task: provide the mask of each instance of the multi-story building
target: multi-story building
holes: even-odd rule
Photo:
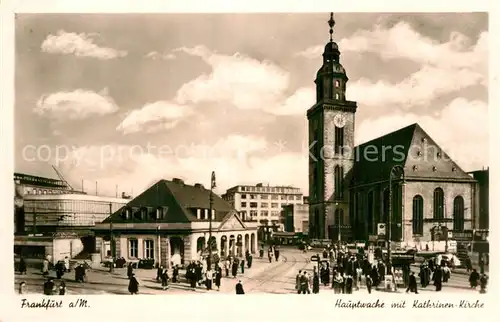
[[[280,220],[281,210],[284,205],[295,204],[301,204],[303,200],[303,195],[299,188],[295,188],[290,186],[264,186],[261,182],[254,186],[244,185],[239,185],[228,189],[222,198],[231,204],[240,214],[244,218],[258,221],[261,226],[276,225],[283,224]]]
[[[309,230],[309,204],[292,204],[283,206],[282,215],[283,220],[284,218],[284,232],[299,232],[307,234]]]
[[[476,190],[476,215],[473,219],[473,228],[478,229],[489,229],[489,168],[475,171],[469,173],[477,181]]]

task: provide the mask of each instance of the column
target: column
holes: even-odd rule
[[[193,235],[188,235],[183,237],[184,247],[184,262],[186,265],[189,261],[193,260],[193,255],[192,248],[193,244],[196,249],[196,241],[193,242],[192,239]]]
[[[160,259],[159,261],[161,266],[170,268],[170,262],[171,264],[170,258],[171,254],[170,253],[170,241],[168,236],[164,235],[160,237]]]

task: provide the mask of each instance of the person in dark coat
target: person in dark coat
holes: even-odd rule
[[[244,274],[245,264],[245,260],[241,259],[240,263],[241,273]]]
[[[466,269],[467,269],[467,273],[470,273],[468,272],[472,271],[472,262],[470,257],[467,257],[465,261]]]
[[[443,271],[440,266],[436,266],[433,276],[434,286],[435,284],[436,290],[437,291],[441,291],[442,287]]]
[[[279,260],[280,252],[278,248],[275,248],[274,253],[276,261],[277,261]]]
[[[319,276],[317,272],[318,271],[314,271],[313,280],[312,286],[313,286],[312,290],[313,294],[318,294],[319,292],[320,285]]]
[[[127,277],[130,279],[133,275],[133,269],[132,262],[130,262],[127,267]]]
[[[55,289],[55,283],[53,282],[53,278],[48,278],[48,279],[44,284],[43,289],[44,295],[53,295],[53,293]]]
[[[19,263],[18,270],[21,275],[27,273],[27,266],[25,261],[23,257],[21,257]]]
[[[250,253],[247,259],[247,267],[250,269],[252,265],[253,257]]]
[[[376,288],[379,285],[380,281],[377,267],[374,265],[372,268],[371,273],[371,275],[370,273],[373,283],[373,284]]]
[[[238,269],[238,263],[235,259],[235,261],[233,261],[232,266],[232,274],[233,278],[236,278]]]
[[[365,275],[365,281],[368,293],[371,294],[372,284],[373,286],[373,281],[370,275],[368,274],[369,275]]]
[[[241,294],[245,294],[243,286],[241,282],[241,280],[239,280],[235,287],[236,294],[240,295]]]
[[[261,248],[259,250],[259,257],[262,258],[263,258],[264,253],[264,249],[262,245]]]
[[[62,281],[59,286],[59,295],[65,295],[66,289],[66,285],[64,281]]]
[[[476,269],[473,269],[469,277],[469,279],[470,287],[475,289],[477,287],[480,276]]]
[[[214,282],[216,286],[218,291],[220,290],[221,283],[222,273],[220,269],[218,269],[215,274]]]
[[[482,274],[479,281],[480,283],[480,293],[486,293],[486,289],[488,281],[488,276],[486,274]]]
[[[428,266],[432,273],[434,271],[434,267],[435,267],[433,259],[429,259],[428,262]]]
[[[157,267],[156,280],[157,282],[160,281],[163,271],[163,266],[162,266],[158,264]]]
[[[57,279],[61,279],[64,274],[65,270],[64,262],[58,261],[55,266]]]
[[[172,278],[172,282],[175,283],[179,283],[179,269],[178,265],[175,265],[173,269]]]
[[[138,294],[139,288],[139,283],[136,278],[134,273],[132,273],[129,279],[128,291],[129,291],[131,295],[135,295]]]
[[[351,275],[347,275],[345,283],[345,293],[348,294],[352,294],[353,286],[353,277]]]
[[[485,262],[483,256],[481,256],[478,263],[480,270],[480,274],[484,274],[485,270]]]
[[[190,281],[190,286],[194,292],[195,288],[196,290],[197,280],[196,268],[194,264],[195,263],[191,263],[191,268],[188,270],[189,276],[188,280]]]
[[[415,292],[413,293],[418,294],[417,285],[416,277],[415,276],[414,272],[411,272],[409,277],[408,284],[408,289],[407,287],[406,293],[411,292]]]
[[[168,288],[168,280],[169,278],[167,269],[164,269],[163,267],[161,274],[160,272],[160,277],[162,285],[163,290],[169,289]]]

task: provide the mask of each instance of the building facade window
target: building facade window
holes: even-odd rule
[[[434,203],[433,204],[433,209],[434,213],[433,214],[433,218],[436,220],[442,220],[444,217],[444,194],[443,189],[439,188],[434,189],[433,199]]]
[[[264,200],[267,200],[269,196],[267,195],[261,195],[260,198]]]
[[[464,229],[464,224],[465,220],[464,215],[464,200],[462,196],[458,196],[454,198],[453,209],[453,230],[458,231],[463,231]]]
[[[335,192],[334,190],[335,199],[338,200],[343,199],[343,167],[337,165],[334,169],[334,186]]]
[[[257,208],[258,207],[258,203],[256,202],[250,202],[250,208]]]
[[[247,203],[245,202],[241,202],[241,207],[246,207],[247,205]]]
[[[266,202],[267,203],[263,203],[265,202],[261,203],[261,207],[264,208],[268,208],[269,206],[270,205]]]
[[[334,147],[336,149],[334,150],[336,155],[343,155],[344,137],[344,128],[335,127]]]
[[[271,208],[278,208],[278,205],[280,204],[276,203],[271,203]]]
[[[256,195],[252,194],[250,195],[250,199],[256,199]]]
[[[138,258],[138,240],[136,239],[129,239],[128,242],[128,257],[131,258]]]
[[[242,194],[241,197],[241,199],[246,199],[247,197],[247,195],[246,194]]]
[[[154,257],[154,241],[152,240],[144,240],[144,258],[149,259],[153,259]]]
[[[422,196],[418,195],[416,195],[413,199],[413,205],[412,226],[412,231],[414,235],[423,235],[423,200]]]
[[[261,216],[269,216],[269,211],[267,210],[262,210],[261,212]],[[257,211],[254,212],[257,213]],[[253,212],[252,210],[251,212]]]

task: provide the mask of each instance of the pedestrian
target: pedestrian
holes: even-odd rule
[[[236,260],[232,263],[232,273],[231,271],[233,278],[236,278],[238,269],[238,264]]]
[[[485,272],[485,263],[484,259],[482,255],[481,254],[479,260],[478,264],[480,269],[480,274],[484,274]]]
[[[191,267],[189,270],[189,276],[190,286],[193,291],[195,291],[197,282],[196,269],[195,265],[194,263],[190,263]]]
[[[259,257],[262,258],[263,258],[264,252],[264,248],[262,244],[259,250]]]
[[[468,274],[471,270],[472,272],[472,262],[470,257],[468,257],[465,259],[465,263],[467,272]]]
[[[25,261],[23,257],[20,257],[18,269],[19,273],[22,275],[27,273],[27,266]]]
[[[175,265],[173,268],[172,278],[172,282],[175,283],[179,283],[179,269],[178,265]]]
[[[241,259],[240,262],[241,273],[244,274],[245,264],[245,260],[243,259]]]
[[[411,292],[415,292],[413,293],[418,294],[417,285],[416,277],[415,276],[414,272],[411,272],[410,277],[409,275],[408,287],[406,291],[406,293]]]
[[[274,253],[276,261],[278,261],[280,256],[280,252],[278,248],[276,246],[274,252]]]
[[[212,288],[213,276],[212,272],[210,268],[209,267],[205,274],[206,281],[205,282],[207,290],[211,290]]]
[[[64,281],[62,281],[59,286],[59,295],[65,295],[66,291],[66,285]]]
[[[442,287],[443,270],[442,270],[440,266],[436,266],[433,276],[433,278],[434,284],[436,288],[435,291],[441,291]]]
[[[482,274],[482,275],[480,279],[480,293],[486,293],[486,291],[488,280],[488,276],[486,274]]]
[[[162,268],[162,270],[160,274],[160,277],[162,285],[163,290],[167,290],[168,288],[168,279],[169,281],[168,270],[166,268]]]
[[[49,262],[46,257],[43,261],[42,269],[42,273],[44,277],[45,276],[49,275]]]
[[[318,294],[319,292],[320,284],[318,272],[315,270],[313,274],[313,283],[312,281],[313,288],[312,290],[313,294]]]
[[[221,271],[220,267],[216,272],[215,274],[215,278],[214,281],[218,291],[220,290],[222,274]]]
[[[442,267],[443,273],[443,282],[446,283],[447,283],[449,279],[451,276],[451,272],[450,267],[449,269],[447,262],[443,268]]]
[[[127,267],[127,276],[129,279],[134,275],[133,272],[133,265],[132,267],[133,263],[131,262],[130,261]]]
[[[70,262],[68,256],[65,256],[64,260],[64,264],[65,272],[70,272]]]
[[[351,275],[347,275],[345,282],[345,293],[348,294],[352,294],[353,286],[353,276]]]
[[[156,280],[158,282],[160,281],[163,271],[163,266],[158,264],[157,265]]]
[[[131,275],[129,279],[128,291],[129,291],[131,295],[135,295],[138,294],[139,288],[139,283],[136,278],[134,273],[131,273]]]
[[[243,286],[241,280],[239,280],[235,287],[235,291],[237,295],[244,294],[245,294]]]
[[[253,257],[250,253],[247,260],[247,267],[250,269],[252,265]]]
[[[64,262],[58,261],[55,266],[57,279],[61,279],[65,271],[65,269]]]
[[[300,289],[299,294],[310,294],[310,284],[309,279],[307,275],[307,272],[304,271],[300,279]]]
[[[296,276],[296,283],[295,287],[296,291],[300,294],[300,280],[302,271],[300,269],[298,273]]]
[[[469,279],[470,287],[476,289],[478,282],[480,278],[480,276],[476,269],[473,269],[471,273],[470,274]]]
[[[224,261],[225,275],[227,277],[229,277],[229,270],[231,266],[231,264],[229,258],[230,257],[226,258],[225,263]]]
[[[19,286],[18,290],[19,294],[26,294],[27,285],[25,281],[22,281],[19,285]]]
[[[365,281],[368,293],[371,294],[372,284],[373,286],[373,281],[370,275],[368,274],[366,275],[365,276]]]
[[[53,294],[55,290],[55,284],[52,277],[49,277],[47,281],[44,284],[43,289],[44,295],[53,295]]]

